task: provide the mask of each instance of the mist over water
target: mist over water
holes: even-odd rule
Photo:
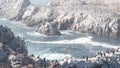
[[[104,51],[109,48],[116,48],[120,46],[120,38],[103,37],[99,36],[93,36],[86,34],[81,33],[67,30],[65,31],[61,31],[62,35],[60,36],[51,36],[51,37],[41,34],[38,33],[34,31],[34,28],[27,27],[24,25],[17,22],[12,22],[4,20],[0,20],[0,25],[6,26],[10,28],[15,34],[16,36],[20,36],[25,38],[27,48],[28,48],[29,55],[34,54],[36,56],[40,55],[43,59],[44,57],[51,60],[56,60],[56,59],[60,60],[64,58],[66,56],[79,58],[80,57],[86,56],[87,55],[91,57],[98,51]]]

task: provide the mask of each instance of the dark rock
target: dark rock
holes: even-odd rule
[[[24,39],[23,39],[19,37],[15,37],[13,33],[10,29],[6,27],[0,26],[0,62],[2,62],[6,64],[8,65],[6,66],[11,66],[13,68],[18,68],[22,66],[23,66],[23,61],[24,63],[23,59],[24,61],[25,56],[27,56],[28,52],[27,53],[27,48],[26,48]],[[4,68],[9,68],[7,67],[6,67]]]
[[[39,25],[36,29],[36,31],[42,34],[49,35],[49,36],[54,35],[61,35],[61,34],[57,29],[55,25],[51,25],[53,24],[46,22],[48,23],[41,23],[41,25]]]
[[[4,28],[1,24],[0,29],[0,42],[4,43],[8,43],[12,40],[14,39],[14,34],[13,33],[9,28],[5,27]]]

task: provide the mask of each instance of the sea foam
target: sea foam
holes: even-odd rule
[[[87,36],[89,37],[83,37],[75,39],[70,40],[66,40],[56,41],[36,41],[27,39],[26,41],[33,43],[40,43],[53,44],[74,44],[72,45],[77,44],[85,44],[83,45],[87,44],[85,45],[89,44],[90,47],[90,45],[93,46],[101,46],[107,48],[115,48],[115,49],[119,47],[120,46],[113,45],[106,43],[97,42],[92,40],[92,36]]]
[[[69,54],[65,54],[55,53],[50,53],[52,54],[47,54],[41,55],[41,58],[47,58],[49,60],[61,60],[65,58],[66,57],[70,57],[68,58],[73,57]]]

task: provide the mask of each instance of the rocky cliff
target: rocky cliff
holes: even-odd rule
[[[46,6],[42,7],[39,8],[39,9],[33,16],[29,17],[29,22],[27,24],[37,25],[42,23],[43,22],[48,22],[54,24],[52,25],[56,25],[57,29],[62,30],[72,30],[86,33],[90,33],[105,36],[109,36],[116,37],[120,36],[120,20],[119,5],[120,1],[116,0],[110,0],[112,1],[104,0],[86,0],[57,0],[47,4]],[[27,20],[22,20],[25,21]]]
[[[25,56],[29,55],[28,54],[27,47],[25,46],[25,42],[23,38],[17,37],[14,36],[14,34],[9,28],[5,27],[4,28],[1,24],[0,29],[0,63],[3,63],[5,63],[1,65],[1,64],[0,65],[0,68],[2,67],[3,68],[7,68],[11,67],[14,68],[14,66],[19,65],[20,62],[17,62],[18,59],[20,60],[22,58],[18,58],[20,57],[22,57],[19,55]],[[15,56],[16,56],[18,55],[20,56],[17,58]],[[15,57],[9,58],[12,56],[13,56]],[[12,65],[13,64],[15,65]]]
[[[87,3],[98,4],[111,5],[119,5],[120,3],[120,1],[118,0],[81,0],[84,1]]]
[[[21,20],[21,18],[23,15],[27,7],[31,4],[29,0],[1,0],[0,3],[0,17],[2,18],[6,18],[10,20]]]
[[[2,8],[6,6],[5,3],[8,3],[6,2],[1,4],[3,7],[1,7],[1,11],[2,9],[0,16],[2,17],[15,19],[20,20],[24,23],[28,25],[29,26],[33,26],[38,29],[35,30],[41,33],[41,31],[38,31],[39,28],[42,23],[50,23],[56,27],[55,29],[62,30],[72,30],[86,33],[90,33],[99,35],[106,36],[119,37],[120,35],[120,6],[119,8],[120,1],[116,0],[82,0],[56,0],[52,2],[51,2],[46,5],[42,7],[36,7],[32,5],[30,5],[29,4],[29,1],[25,0],[25,2],[21,2],[24,0],[19,0],[22,1],[18,3],[22,3],[26,5],[29,5],[25,7],[26,9],[27,10],[23,11],[25,13],[19,12],[20,13],[14,12],[14,14],[10,14],[7,12],[12,12],[13,10],[14,9],[9,8],[12,10],[8,11],[10,9],[4,8],[4,9]],[[18,5],[16,2],[15,4]],[[20,7],[18,6],[17,6],[15,7]],[[18,9],[16,9],[14,10],[18,10]],[[22,7],[21,8],[25,8],[23,7]],[[9,0],[8,1],[9,4]],[[15,3],[11,3],[13,4]]]
[[[1,1],[0,2],[0,18],[5,18],[11,20],[19,21],[23,20],[23,23],[27,24],[29,26],[34,26],[36,22],[37,21],[38,23],[38,20],[34,20],[31,21],[32,16],[36,14],[39,9],[39,8],[31,4],[29,0],[3,0]],[[44,32],[46,31],[42,32],[37,30],[35,30],[43,34],[50,35],[56,35],[59,33],[57,32],[61,33],[58,31],[56,27],[50,26],[48,27],[51,27],[52,30],[51,30],[53,33],[50,32],[49,34],[49,32],[45,33]],[[29,23],[30,22],[32,23]]]

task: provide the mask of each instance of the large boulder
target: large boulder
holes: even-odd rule
[[[36,27],[36,31],[42,34],[49,35],[49,36],[54,35],[61,35],[61,34],[57,29],[55,25],[51,25],[53,24],[46,22],[48,23],[42,23],[38,26]]]

